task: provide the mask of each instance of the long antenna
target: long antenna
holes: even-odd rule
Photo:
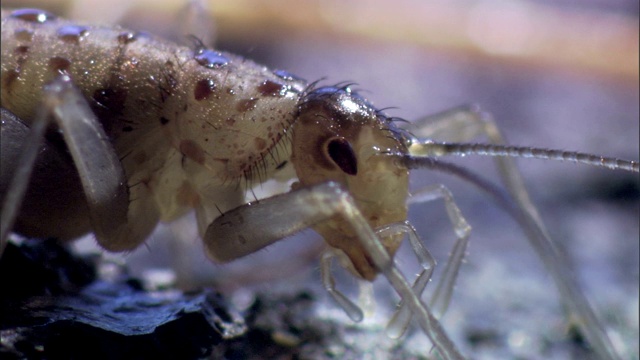
[[[511,157],[532,158],[550,160],[568,161],[616,170],[621,170],[640,173],[640,167],[638,162],[578,152],[539,148],[489,144],[467,143],[454,143],[436,142],[429,140],[425,140],[413,139],[409,149],[409,156],[418,156],[437,157],[449,155],[465,156],[468,155],[477,155],[499,157]]]

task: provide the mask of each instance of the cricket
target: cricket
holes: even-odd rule
[[[32,238],[55,238],[67,242],[91,232],[103,250],[126,253],[143,245],[158,223],[169,223],[193,211],[205,254],[215,263],[229,263],[311,227],[328,245],[320,260],[322,284],[333,300],[356,323],[365,316],[358,304],[340,291],[332,274],[334,260],[359,280],[371,281],[383,276],[402,299],[387,326],[387,335],[400,339],[413,320],[443,359],[465,359],[440,322],[450,304],[458,275],[466,256],[472,229],[445,183],[410,192],[409,174],[423,168],[461,178],[493,199],[521,226],[553,280],[565,306],[597,355],[605,360],[619,358],[609,338],[546,229],[514,163],[515,158],[562,161],[622,172],[639,173],[638,160],[626,160],[580,152],[507,145],[494,119],[474,107],[461,107],[425,118],[411,127],[376,107],[350,84],[323,85],[212,47],[197,36],[185,36],[185,45],[117,26],[101,26],[72,21],[40,9],[2,9],[1,75],[2,147],[0,256],[12,232]],[[441,277],[429,286],[437,262],[408,218],[409,204],[442,201],[456,238]],[[446,158],[457,157],[495,157],[503,185],[496,185]],[[406,237],[422,268],[414,280],[406,278],[394,263],[394,256]],[[250,190],[271,179],[292,182],[289,191],[247,202]],[[458,142],[438,141],[439,136],[455,133],[465,128]],[[422,296],[427,286],[436,288],[428,300]],[[485,136],[489,143],[473,143],[477,136]]]

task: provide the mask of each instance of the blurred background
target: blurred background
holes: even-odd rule
[[[275,69],[282,69],[311,81],[322,79],[328,85],[344,81],[355,82],[358,90],[378,107],[395,107],[386,113],[410,120],[472,102],[493,115],[510,143],[587,152],[636,160],[639,156],[639,2],[628,0],[547,0],[509,1],[491,0],[311,1],[218,0],[207,3],[214,19],[216,48],[238,53]],[[448,186],[473,229],[469,251],[449,310],[443,321],[448,332],[472,358],[562,359],[579,357],[580,341],[569,332],[555,287],[521,231],[512,219],[480,192],[453,177],[418,170],[411,176],[414,190],[437,182]],[[638,359],[639,256],[639,176],[565,163],[518,160],[518,164],[554,240],[564,248],[578,274],[580,282],[624,359]],[[156,232],[146,247],[124,257],[136,274],[169,267],[176,269],[180,283],[187,287],[215,284],[237,298],[247,295],[247,289],[289,291],[312,288],[321,299],[318,314],[358,328],[382,329],[395,300],[383,279],[376,282],[378,313],[360,325],[353,325],[321,291],[317,259],[323,244],[311,230],[230,265],[214,265],[204,258],[195,228],[189,218]],[[185,1],[120,0],[102,1],[3,1],[2,6],[35,6],[90,23],[115,24],[161,34],[185,43],[180,34],[199,31],[198,20],[180,15]],[[441,202],[412,206],[410,217],[432,254],[443,264],[455,238]],[[468,157],[454,161],[491,179],[497,180],[492,160]],[[417,265],[407,245],[397,259],[408,275],[417,271]],[[409,352],[424,350],[424,336],[416,331],[403,340]],[[355,282],[345,277],[348,293],[356,295]]]

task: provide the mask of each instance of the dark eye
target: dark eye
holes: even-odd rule
[[[337,138],[339,139],[334,139],[329,142],[327,148],[329,156],[338,167],[345,173],[349,175],[357,175],[357,160],[354,152],[349,142],[343,139]]]

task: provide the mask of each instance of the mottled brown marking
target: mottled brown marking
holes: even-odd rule
[[[105,88],[101,89],[97,89],[93,94],[93,98],[101,108],[108,110],[112,115],[121,115],[128,95],[128,91],[124,89],[112,88]]]
[[[22,46],[17,46],[14,50],[14,54],[18,55],[19,56],[24,56],[28,53],[29,49],[29,46],[24,46],[24,45]]]
[[[239,100],[236,106],[236,110],[239,112],[243,113],[247,111],[252,110],[256,108],[256,104],[259,99],[257,98],[250,98],[248,99],[243,99]]]
[[[213,80],[209,79],[200,79],[196,84],[194,91],[194,97],[197,101],[201,101],[206,99],[214,92],[215,88],[215,84]]]
[[[31,42],[33,39],[34,33],[32,30],[26,29],[16,29],[14,33],[15,38],[19,41],[26,42]]]
[[[235,119],[232,117],[230,117],[225,120],[226,125],[230,127],[234,126],[235,122]]]
[[[51,69],[53,72],[62,74],[63,73],[67,73],[71,64],[70,60],[67,59],[62,57],[53,57],[49,59],[48,63],[49,69]]]
[[[267,141],[262,138],[255,138],[254,140],[254,144],[257,150],[260,151],[264,150],[267,146]]]
[[[22,70],[22,66],[26,63],[28,57],[29,47],[30,46],[18,46],[14,49],[14,53],[17,57],[16,61],[17,65],[15,69],[15,71],[18,75],[20,74]]]
[[[11,88],[14,83],[18,78],[20,74],[17,70],[13,69],[4,72],[2,82],[4,87],[6,87],[8,92],[11,92]]]
[[[286,89],[285,85],[269,80],[265,80],[256,88],[263,96],[274,97],[280,97],[284,95],[284,90]]]
[[[183,155],[199,164],[204,164],[205,160],[205,154],[202,148],[192,140],[183,140],[180,142],[179,149]]]

